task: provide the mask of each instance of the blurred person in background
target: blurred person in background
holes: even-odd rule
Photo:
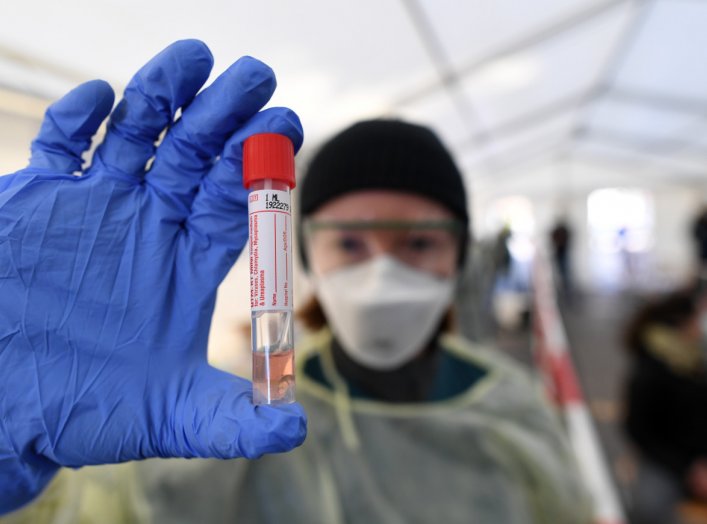
[[[701,273],[707,269],[707,205],[703,205],[700,211],[693,221],[691,231],[691,235],[695,244],[695,251],[698,264],[698,272]]]
[[[675,514],[677,503],[686,498],[694,498],[707,503],[707,368],[705,360],[705,351],[707,312],[704,302],[691,291],[681,291],[662,298],[643,307],[630,322],[626,334],[626,343],[632,358],[627,388],[627,411],[625,425],[628,436],[637,449],[639,461],[639,470],[634,492],[634,523],[639,524],[666,524],[680,522]]]
[[[571,272],[571,260],[570,255],[572,243],[572,232],[566,219],[560,218],[550,232],[550,243],[552,251],[552,255],[555,269],[559,278],[560,296],[569,297],[572,291]]]
[[[326,143],[314,157],[300,188],[300,250],[315,292],[299,316],[311,334],[297,344],[297,399],[308,410],[309,428],[307,441],[296,452],[249,461],[153,461],[134,463],[111,480],[91,483],[93,502],[81,511],[85,521],[107,523],[116,520],[105,508],[119,508],[134,521],[163,522],[299,522],[303,523],[474,522],[501,524],[588,524],[592,513],[573,458],[557,418],[528,374],[499,354],[474,345],[454,335],[452,305],[458,276],[466,255],[469,214],[461,174],[444,146],[430,129],[398,121],[375,120],[355,124]],[[52,522],[47,516],[71,505],[50,494],[27,511],[26,522]],[[60,478],[54,491],[70,499],[88,490],[62,488]],[[69,486],[81,473],[65,472],[63,481]]]
[[[479,343],[490,341],[493,337],[497,328],[493,310],[493,296],[497,272],[495,260],[495,242],[489,240],[475,239],[470,239],[468,243],[466,259],[462,269],[458,287],[456,292],[455,313],[457,317],[463,319],[463,323],[458,321],[457,326],[461,335],[471,341]]]
[[[496,236],[495,245],[495,259],[496,271],[500,277],[508,275],[511,271],[512,267],[513,259],[510,249],[509,244],[513,235],[512,230],[509,224],[505,224]]]

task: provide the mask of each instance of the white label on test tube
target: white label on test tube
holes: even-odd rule
[[[249,222],[251,311],[292,311],[292,301],[291,284],[292,280],[291,241],[291,205],[289,192],[271,189],[253,190],[249,196]]]

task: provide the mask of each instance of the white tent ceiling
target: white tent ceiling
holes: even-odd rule
[[[0,111],[18,111],[18,102],[8,101],[9,92],[20,92],[53,99],[81,80],[100,77],[120,88],[143,62],[173,40],[189,37],[204,39],[216,57],[215,74],[242,54],[254,55],[269,63],[278,75],[280,89],[271,103],[293,107],[302,117],[309,146],[314,146],[329,133],[359,118],[386,115],[422,121],[434,127],[454,150],[461,165],[472,182],[561,170],[570,163],[581,173],[588,164],[691,183],[707,172],[707,63],[703,57],[707,44],[707,1],[691,0],[361,0],[354,2],[314,0],[231,1],[135,0],[65,0],[61,2],[26,0],[3,4],[0,51]]]

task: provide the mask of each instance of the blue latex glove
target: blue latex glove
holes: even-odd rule
[[[260,110],[275,90],[275,77],[268,67],[254,59],[243,57],[196,97],[210,73],[213,58],[205,44],[194,40],[174,43],[144,66],[128,85],[123,100],[112,113],[105,139],[96,151],[91,167],[76,177],[92,136],[111,110],[114,98],[111,88],[101,80],[83,84],[49,108],[37,139],[33,143],[29,168],[0,179],[0,513],[15,509],[38,494],[60,467],[119,462],[150,457],[257,457],[264,453],[286,451],[303,442],[307,421],[300,405],[282,407],[252,406],[250,382],[211,368],[206,361],[207,338],[218,286],[240,253],[248,236],[246,193],[240,180],[243,139],[260,131],[286,134],[299,149],[303,134],[298,117],[286,108]],[[154,145],[166,127],[170,127],[158,148]],[[182,108],[182,116],[174,123],[176,109]]]

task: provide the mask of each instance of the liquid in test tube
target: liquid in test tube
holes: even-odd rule
[[[295,402],[295,392],[292,289],[292,251],[291,190],[295,185],[294,162],[294,150],[292,142],[284,135],[265,133],[252,136],[245,141],[243,163],[244,173],[243,182],[248,191],[251,325],[253,404],[281,404]]]

